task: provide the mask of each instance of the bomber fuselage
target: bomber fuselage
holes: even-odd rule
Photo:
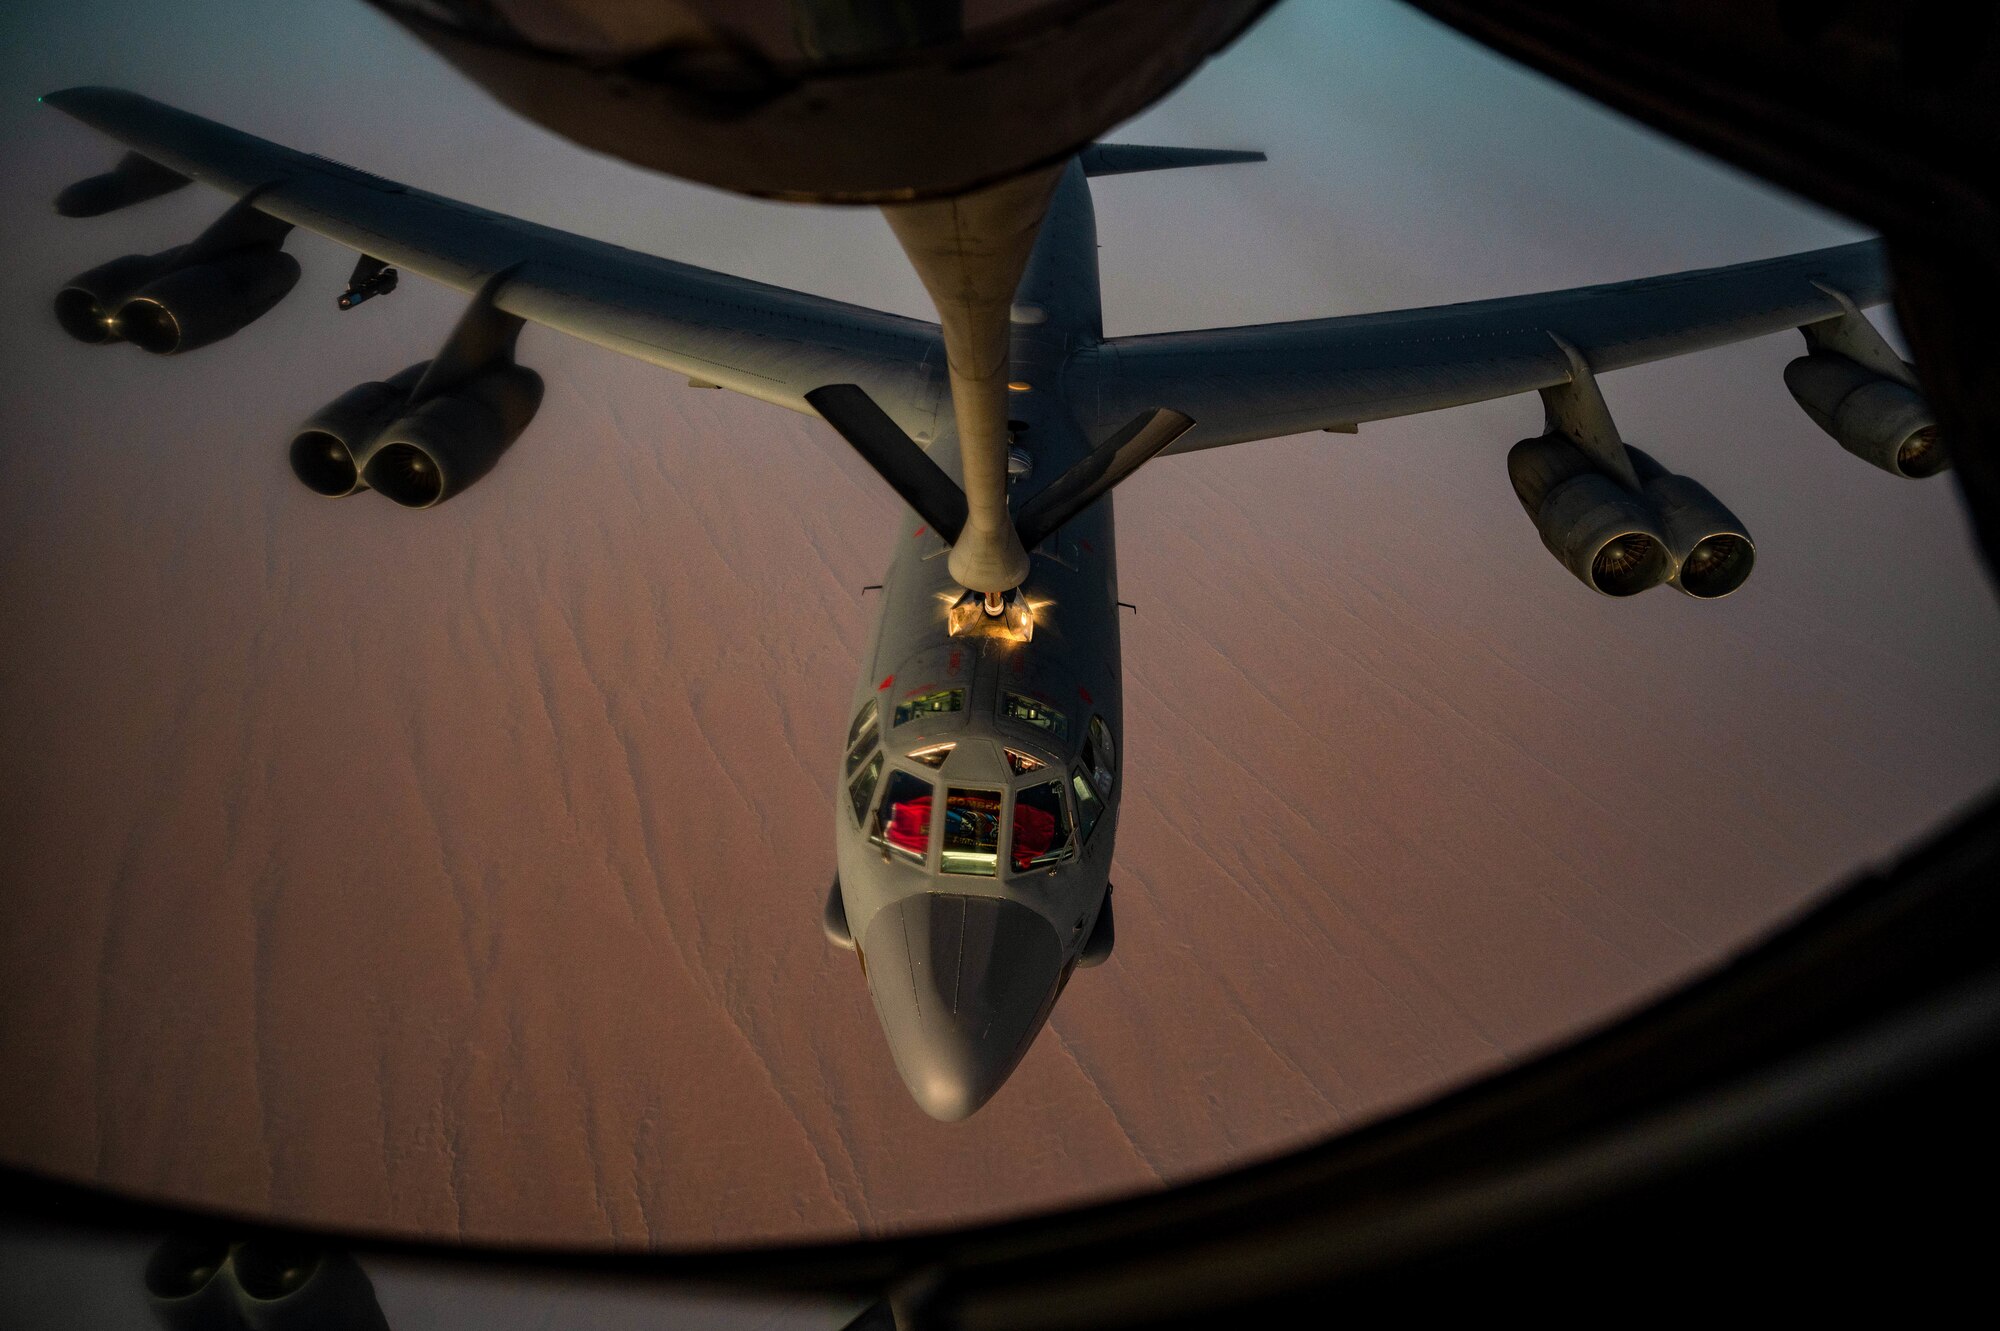
[[[962,1119],[986,1102],[1018,1064],[1088,946],[1106,905],[1120,790],[1121,676],[1113,510],[1107,495],[1032,550],[1030,574],[1018,593],[1034,615],[1029,640],[952,634],[947,611],[964,594],[947,569],[947,543],[906,509],[883,585],[875,636],[853,699],[835,814],[840,904],[898,1071],[923,1110],[942,1120]],[[1015,304],[1012,340],[1012,502],[1059,475],[1091,449],[1080,411],[1090,357],[1101,336],[1094,219],[1083,171],[1073,163],[1060,182]],[[957,481],[958,451],[949,437],[931,443],[931,456]]]

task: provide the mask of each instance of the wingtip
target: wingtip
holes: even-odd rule
[[[87,85],[80,85],[44,93],[37,98],[38,104],[45,104],[72,115],[95,98],[94,96],[111,90]]]
[[[78,85],[42,94],[37,99],[38,103],[48,105],[80,118],[95,110],[102,110],[120,101],[144,101],[139,95],[122,89],[93,85]]]

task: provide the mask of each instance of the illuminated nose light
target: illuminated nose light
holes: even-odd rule
[[[1009,391],[1019,393],[1028,392],[1032,390],[1032,386],[1028,381],[1020,380],[1013,380],[1008,383],[1008,387]]]

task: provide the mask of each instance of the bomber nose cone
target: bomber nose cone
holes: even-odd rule
[[[1055,929],[1030,907],[997,898],[926,893],[884,907],[869,923],[864,947],[871,993],[899,1072],[919,1106],[934,1118],[950,1122],[967,1118],[993,1095],[1022,1057],[1051,1002],[1061,975],[1061,948]]]

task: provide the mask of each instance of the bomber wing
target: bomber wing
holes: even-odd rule
[[[826,383],[857,383],[890,409],[935,399],[943,379],[937,326],[650,256],[427,193],[314,155],[298,152],[127,91],[79,86],[41,99],[126,145],[159,166],[207,184],[263,213],[470,294],[488,290],[495,308],[689,376],[800,412],[811,413],[804,394]]]
[[[1768,260],[1547,293],[1422,309],[1252,326],[1118,338],[1106,341],[1098,421],[1115,421],[1164,401],[1198,422],[1166,451],[1176,453],[1414,414],[1569,384],[1576,370],[1562,343],[1574,348],[1587,369],[1599,372],[1655,361],[1835,318],[1846,312],[1835,292],[1862,308],[1888,299],[1889,282],[1880,242],[1871,240]]]

